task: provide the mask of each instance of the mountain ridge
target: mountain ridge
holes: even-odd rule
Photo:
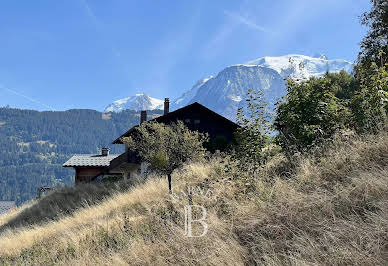
[[[131,96],[116,100],[105,108],[104,112],[119,112],[125,110],[135,110],[133,111],[150,110],[163,109],[163,100],[151,97],[144,93],[140,93],[142,94],[136,94],[135,96]]]
[[[171,101],[171,110],[175,110],[194,102],[198,102],[218,113],[234,121],[236,120],[237,109],[244,106],[247,93],[249,89],[262,90],[265,92],[265,97],[272,111],[277,100],[286,94],[285,78],[290,78],[302,80],[312,77],[321,77],[327,72],[337,72],[344,70],[351,73],[354,64],[346,60],[342,59],[329,59],[324,55],[320,54],[319,57],[314,57],[297,54],[290,54],[282,56],[266,56],[251,60],[244,64],[237,64],[226,67],[214,76],[212,75],[198,81],[188,90],[183,92],[181,96]],[[141,104],[137,103],[132,105],[136,108],[142,108],[146,110],[162,109],[163,105]],[[123,101],[128,98],[121,99],[124,104],[120,104],[119,100],[115,101],[117,109],[113,110],[111,103],[105,110],[106,111],[125,110],[128,101]],[[164,101],[149,96],[142,93],[140,98],[130,98],[134,102],[151,102],[151,98],[160,102]],[[133,109],[138,111],[141,109]]]

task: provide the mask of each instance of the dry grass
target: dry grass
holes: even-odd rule
[[[14,213],[5,217],[0,219],[0,233],[7,229],[20,227],[28,225],[28,226],[37,225],[60,219],[64,216],[71,214],[83,207],[90,206],[100,203],[100,202],[118,192],[124,192],[142,181],[139,179],[131,179],[131,181],[119,181],[112,183],[111,182],[96,184],[84,184],[73,187],[66,187],[55,190],[38,201],[34,200],[24,206]]]
[[[388,146],[388,135],[383,133],[366,139],[356,138],[345,141],[337,141],[322,156],[314,155],[301,158],[296,167],[288,167],[281,155],[275,157],[258,176],[235,181],[236,176],[244,174],[225,170],[226,159],[217,158],[206,164],[191,164],[173,176],[175,194],[169,197],[166,180],[154,177],[126,192],[120,192],[97,205],[86,207],[56,221],[31,227],[9,229],[0,235],[0,264],[11,265],[97,265],[285,265],[384,265],[388,259]],[[188,238],[184,236],[184,215],[183,208],[188,202],[187,195],[178,192],[187,191],[187,186],[199,186],[204,193],[194,193],[193,203],[206,207],[208,214],[209,233],[203,238]],[[16,212],[4,218],[0,225],[15,217]]]
[[[0,216],[0,228],[6,224],[10,221],[14,219],[20,215],[21,213],[35,204],[35,201],[33,200],[29,202],[28,202],[17,208],[16,208],[5,214]]]
[[[388,260],[388,211],[387,207],[388,197],[388,137],[385,132],[377,136],[371,136],[366,140],[355,138],[345,142],[337,140],[323,157],[312,156],[301,159],[299,165],[288,180],[284,180],[277,176],[272,184],[260,182],[259,208],[254,208],[240,215],[243,219],[236,230],[243,244],[250,252],[250,263],[269,265],[277,264],[328,265],[384,265]]]

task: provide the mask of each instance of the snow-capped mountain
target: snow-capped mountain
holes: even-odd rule
[[[192,99],[196,96],[199,88],[211,79],[214,77],[212,76],[209,77],[204,79],[199,80],[192,88],[183,94],[180,98],[176,99],[173,103],[173,109],[177,109],[185,106],[189,104]]]
[[[334,60],[329,60],[323,55],[317,58],[301,55],[287,55],[278,57],[265,57],[256,59],[244,64],[236,65],[228,67],[223,70],[214,77],[203,80],[195,85],[195,86],[172,103],[171,108],[173,110],[196,101],[206,106],[216,112],[232,120],[236,120],[236,113],[238,108],[244,105],[248,89],[264,90],[267,102],[272,109],[277,100],[286,94],[284,77],[288,77],[301,79],[305,79],[313,76],[317,77],[322,76],[327,72],[338,72],[342,70],[349,72],[353,69],[353,64],[345,60],[340,59]]]
[[[290,55],[275,57],[264,57],[252,60],[244,64],[235,65],[227,67],[216,75],[200,80],[190,89],[182,94],[182,96],[171,102],[171,111],[195,102],[199,102],[216,112],[232,120],[236,120],[236,113],[238,108],[246,104],[245,99],[249,89],[259,90],[260,89],[265,92],[265,97],[272,109],[277,100],[286,94],[286,91],[284,78],[306,79],[312,77],[318,77],[322,76],[327,72],[338,72],[342,70],[349,72],[353,70],[353,63],[341,59],[329,60],[324,54],[317,57],[311,57],[303,55],[292,54]],[[145,94],[138,94],[134,96],[118,100],[109,105],[105,110],[107,112],[118,112],[126,109],[143,110],[163,109],[163,100],[152,98]]]
[[[290,55],[275,57],[264,57],[253,60],[245,64],[250,65],[259,65],[271,68],[277,71],[282,77],[286,77],[307,79],[313,76],[318,77],[324,75],[325,72],[338,72],[343,69],[349,73],[353,68],[353,64],[345,60],[339,59],[334,60],[330,60],[323,54],[318,57],[312,57],[301,55],[292,54],[294,55]]]
[[[127,109],[139,111],[142,110],[146,110],[163,109],[163,105],[164,101],[159,99],[153,98],[145,94],[137,94],[134,96],[132,96],[121,99],[115,101],[111,104],[106,107],[105,112],[119,112]]]
[[[256,89],[262,89],[273,98],[277,96],[281,97],[284,89],[284,80],[275,70],[261,66],[236,65],[228,67],[219,73],[218,75],[202,84],[197,90],[196,95],[190,99],[181,100],[188,103],[199,102],[214,111],[230,119],[235,120],[236,113],[238,108],[245,104],[245,98],[249,88]],[[172,105],[172,109],[181,107],[174,102]]]

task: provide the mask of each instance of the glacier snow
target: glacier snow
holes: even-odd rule
[[[139,111],[144,110],[148,110],[163,109],[163,106],[164,100],[153,98],[143,93],[144,94],[139,94],[114,101],[114,102],[106,107],[105,110],[106,113],[111,112],[118,112],[129,109]]]
[[[275,102],[286,94],[285,78],[287,77],[299,80],[322,76],[327,72],[338,72],[342,70],[349,72],[354,68],[351,62],[341,59],[330,60],[325,56],[313,57],[295,54],[275,57],[264,57],[252,60],[244,64],[233,65],[225,68],[215,76],[210,76],[195,83],[193,87],[182,94],[182,96],[171,102],[171,111],[195,102],[198,102],[218,113],[232,120],[236,120],[237,109],[245,105],[245,99],[249,89],[258,90],[263,90],[270,107],[273,110]],[[138,95],[118,100],[109,105],[105,110],[107,112],[118,112],[126,109],[141,110],[163,109],[163,100],[153,98],[145,94],[138,94]]]

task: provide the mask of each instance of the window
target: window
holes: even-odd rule
[[[194,124],[199,124],[200,122],[200,120],[198,119],[196,120],[194,120]]]
[[[185,119],[185,123],[190,123],[190,119]]]

